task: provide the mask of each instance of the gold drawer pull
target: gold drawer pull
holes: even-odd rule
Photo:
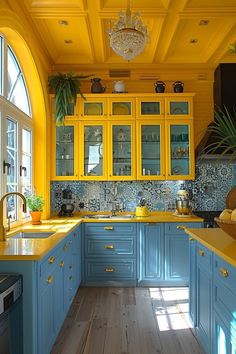
[[[201,249],[198,250],[199,256],[203,257],[201,256],[205,256],[205,252]]]
[[[106,226],[105,225],[104,230],[113,230],[115,228],[112,226]]]
[[[219,271],[222,276],[226,278],[227,277],[229,276],[229,271],[228,270],[224,268],[220,268],[220,270]]]
[[[189,241],[193,241],[194,239],[191,237],[189,237]]]
[[[49,265],[50,264],[53,264],[55,261],[55,256],[51,256],[48,260]]]
[[[48,276],[47,281],[48,284],[51,284],[53,281],[53,276]]]
[[[68,245],[66,243],[63,247],[63,251],[66,251],[68,249]]]
[[[114,245],[105,245],[104,248],[106,249],[110,249],[110,250],[114,249]]]
[[[63,261],[60,262],[60,267],[63,268],[65,264],[65,262]]]
[[[105,267],[105,272],[110,272],[110,273],[115,271],[115,268],[111,267],[107,267],[106,269]]]
[[[177,229],[184,230],[186,229],[186,227],[182,225],[179,225],[178,224]]]

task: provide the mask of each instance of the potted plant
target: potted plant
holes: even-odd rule
[[[32,225],[37,225],[41,224],[41,216],[42,212],[45,202],[42,197],[41,195],[37,195],[34,193],[33,193],[26,196],[27,205],[30,211],[30,216],[31,214],[32,222],[31,220]]]
[[[236,113],[234,112],[233,114],[228,111],[226,107],[224,107],[224,110],[218,109],[215,113],[215,119],[213,123],[208,126],[208,131],[213,133],[215,140],[216,141],[206,146],[204,152],[210,153],[214,154],[219,148],[222,151],[220,155],[222,157],[227,154],[230,154],[232,160],[236,159]]]
[[[60,72],[56,74],[49,76],[48,81],[49,89],[55,93],[55,117],[57,125],[63,125],[64,123],[65,116],[69,114],[69,106],[72,102],[75,105],[78,92],[84,100],[85,98],[80,88],[81,84],[81,80],[91,77],[93,75],[76,75],[71,72],[65,74]]]

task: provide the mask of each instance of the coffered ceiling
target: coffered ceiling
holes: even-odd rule
[[[143,23],[148,26],[149,40],[144,51],[129,64],[110,49],[108,32],[111,22],[117,19],[119,11],[126,9],[126,0],[18,0],[22,5],[33,26],[36,33],[55,70],[72,69],[76,68],[92,70],[95,66],[99,69],[125,68],[131,65],[136,69],[148,68],[181,66],[188,67],[214,67],[220,62],[236,62],[236,47],[234,52],[229,50],[229,45],[236,42],[236,0],[131,0],[131,8],[132,12],[140,11]]]

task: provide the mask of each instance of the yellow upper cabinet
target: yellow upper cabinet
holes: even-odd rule
[[[53,137],[52,141],[53,145],[52,154],[52,160],[53,164],[52,169],[52,179],[59,180],[73,180],[78,178],[78,151],[76,142],[78,141],[78,123],[74,120],[66,119],[64,126],[56,126],[53,130]]]
[[[53,156],[52,179],[57,180],[148,180],[186,180],[195,178],[193,115],[193,93],[164,93],[160,94],[92,94],[85,95],[85,100],[79,97],[73,112],[74,116],[67,116],[64,125],[53,128]]]

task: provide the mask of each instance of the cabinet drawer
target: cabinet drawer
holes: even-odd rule
[[[227,262],[222,259],[216,255],[214,253],[214,269],[213,267],[214,276],[222,282],[223,285],[227,287],[236,294],[236,269]]]
[[[85,242],[85,254],[88,256],[111,256],[126,255],[135,256],[136,254],[136,248],[135,237],[125,237],[121,238],[117,236],[109,237],[95,237],[97,238],[87,236]]]
[[[204,267],[208,272],[212,272],[212,252],[208,249],[199,243],[198,242],[196,248],[197,260],[197,264]]]
[[[55,250],[52,251],[54,252],[50,252],[40,263],[39,269],[40,275],[45,277],[48,274],[54,271],[55,266],[57,266],[59,261],[60,261],[60,251],[58,248]]]
[[[130,259],[126,260],[113,261],[114,259],[107,259],[106,261],[88,260],[86,262],[86,279],[90,281],[101,280],[128,280],[135,279],[136,273],[135,260]]]
[[[219,312],[224,318],[226,323],[228,317],[228,321],[231,321],[231,329],[234,322],[234,332],[236,332],[236,324],[235,326],[236,320],[236,295],[232,292],[226,287],[224,285],[222,282],[215,278],[214,283],[214,306],[215,310]]]
[[[136,223],[87,223],[85,225],[85,237],[88,235],[100,235],[104,236],[111,235],[135,235],[136,233]]]
[[[165,234],[186,234],[184,230],[180,229],[177,228],[177,227],[182,225],[188,228],[199,228],[203,225],[202,224],[201,222],[195,222],[191,223],[187,222],[180,222],[176,223],[166,223],[165,226]]]

